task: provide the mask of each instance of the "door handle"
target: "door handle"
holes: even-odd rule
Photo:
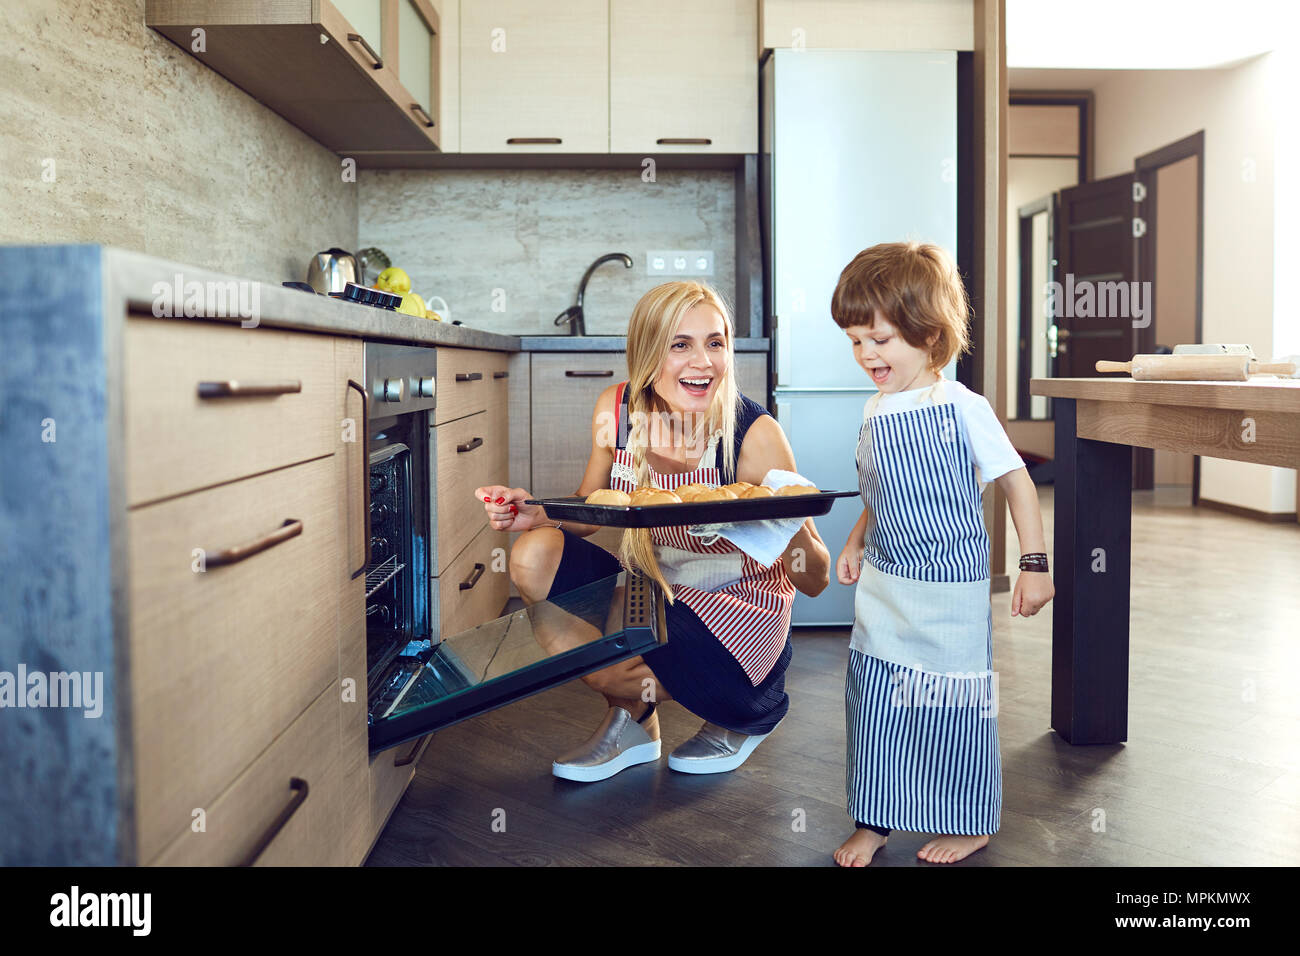
[[[433,119],[421,105],[417,103],[412,103],[409,108],[420,116],[426,127],[432,127],[436,124]]]
[[[361,456],[365,554],[364,561],[360,568],[350,574],[350,579],[356,579],[365,572],[371,561],[371,536],[368,439],[367,434],[369,399],[368,391],[360,384],[350,378],[347,383],[348,387],[357,390],[361,395],[363,410],[361,429]]]
[[[582,378],[612,377],[614,373],[613,370],[566,370],[565,377]]]
[[[471,441],[463,443],[457,445],[457,453],[465,453],[473,450],[479,447],[483,444],[483,438],[479,437],[475,437]]]
[[[414,762],[431,735],[427,735],[414,741],[410,750],[403,756],[395,756],[393,766],[398,767],[406,766]]]
[[[463,591],[472,589],[478,582],[485,570],[485,565],[481,563],[476,562],[469,578],[459,584],[459,590]]]
[[[348,33],[348,40],[352,43],[361,45],[373,61],[373,69],[377,70],[383,68],[383,62],[381,58],[361,35],[354,33]]]
[[[204,558],[204,568],[210,568],[228,566],[236,564],[302,533],[303,525],[301,520],[287,518],[277,530],[244,545],[239,545],[213,552]]]
[[[557,137],[513,137],[507,139],[506,143],[510,145],[538,145],[543,144],[558,145],[562,143],[562,139]]]
[[[198,398],[204,399],[250,397],[298,393],[302,390],[301,381],[295,380],[291,381],[264,383],[248,383],[234,380],[199,382],[198,387]]]
[[[469,373],[456,373],[455,378],[455,382],[469,382],[482,380],[483,376],[482,372],[473,372]]]
[[[307,798],[309,791],[308,783],[305,779],[294,777],[289,781],[289,788],[294,793],[289,802],[255,844],[253,848],[237,866],[243,867],[252,867],[257,860],[287,823],[288,821]]]
[[[712,145],[712,138],[669,138],[660,138],[655,141],[660,145]]]

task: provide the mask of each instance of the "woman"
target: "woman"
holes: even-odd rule
[[[737,768],[782,719],[790,706],[783,679],[791,657],[788,636],[795,589],[814,597],[828,584],[829,554],[809,518],[773,566],[766,569],[723,538],[705,546],[680,527],[625,531],[619,557],[623,565],[658,580],[666,594],[667,643],[641,656],[590,674],[582,680],[606,697],[608,712],[592,738],[554,761],[554,775],[582,781],[602,780],[629,766],[660,758],[657,702],[675,700],[706,721],[697,735],[670,754],[670,768],[693,773],[725,772]],[[792,452],[781,428],[763,407],[739,394],[735,384],[732,324],[725,305],[715,291],[696,281],[664,283],[645,294],[634,309],[627,332],[629,381],[607,388],[598,399],[592,418],[592,451],[578,494],[584,496],[602,487],[628,491],[650,485],[669,489],[696,482],[716,485],[744,481],[759,485],[770,469],[796,470]],[[620,560],[584,539],[598,527],[551,520],[541,506],[524,504],[528,491],[492,486],[475,490],[496,529],[522,532],[510,555],[510,574],[524,600],[531,605],[620,572]]]

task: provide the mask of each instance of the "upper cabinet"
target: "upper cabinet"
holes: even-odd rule
[[[214,0],[146,0],[146,23],[327,147],[341,154],[376,150],[428,152],[440,146],[437,123],[439,18],[430,0],[247,0],[237,3]]]
[[[602,153],[609,152],[609,0],[568,0],[559,4],[545,4],[530,0],[476,0],[460,4],[460,152],[469,153],[551,152],[556,153]]]
[[[758,118],[757,19],[754,0],[713,0],[705,4],[694,0],[609,0],[610,18],[610,152],[647,154],[684,152],[757,153]]]

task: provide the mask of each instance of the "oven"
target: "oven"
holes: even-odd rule
[[[556,599],[518,610],[458,634],[440,635],[430,607],[437,579],[431,578],[430,543],[436,540],[436,440],[433,417],[437,407],[436,350],[429,348],[366,342],[364,360],[368,404],[366,438],[369,460],[365,581],[368,725],[372,754],[650,650],[665,638],[662,596],[649,580],[621,573]]]

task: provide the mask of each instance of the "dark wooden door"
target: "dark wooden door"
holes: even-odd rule
[[[1064,189],[1060,192],[1055,234],[1057,259],[1054,313],[1057,330],[1057,377],[1096,377],[1095,364],[1098,360],[1128,361],[1135,352],[1136,330],[1133,325],[1137,301],[1133,295],[1136,272],[1134,227],[1133,172]]]

